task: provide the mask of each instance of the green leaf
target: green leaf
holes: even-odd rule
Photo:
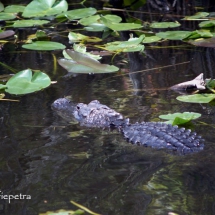
[[[172,28],[180,26],[181,24],[177,22],[155,22],[151,24],[150,27],[153,28]]]
[[[140,45],[140,44],[145,36],[144,34],[137,38],[131,38],[127,41],[117,41],[105,44],[105,49],[112,52],[128,52],[143,51],[144,49],[144,45]]]
[[[215,20],[211,20],[207,21],[204,21],[199,23],[199,27],[203,28],[214,27],[215,25]]]
[[[56,18],[60,18],[65,17],[71,21],[77,19],[79,19],[90,16],[96,13],[98,11],[94,8],[88,7],[90,8],[77,9],[71,10],[57,16]]]
[[[213,37],[213,35],[210,31],[201,29],[202,30],[197,30],[192,32],[191,35],[186,39],[193,39],[204,38]]]
[[[35,26],[42,25],[49,23],[49,21],[45,20],[18,20],[14,22],[13,27],[18,27],[16,28],[25,27],[31,27]]]
[[[193,95],[188,95],[178,96],[176,99],[183,102],[196,103],[208,103],[212,101],[214,98],[215,100],[215,94],[195,94]]]
[[[190,16],[186,16],[183,20],[194,20],[198,19],[198,20],[205,17],[209,15],[209,13],[205,12],[199,12],[194,15]]]
[[[103,17],[101,17],[102,22],[109,28],[115,31],[122,31],[134,29],[142,28],[142,25],[141,24],[131,23],[118,23],[112,22],[109,20]]]
[[[27,69],[19,72],[9,79],[5,86],[8,88],[5,91],[11,94],[15,94],[17,95],[30,93],[41,90],[42,89],[48,87],[51,83],[49,76],[44,73],[39,71],[34,73],[33,77],[32,75],[32,71],[29,69]]]
[[[86,36],[82,34],[73,32],[70,32],[68,36],[70,42],[75,43],[73,42],[77,42],[79,41],[83,43],[86,41],[87,42],[99,42],[103,40],[101,39],[100,38],[91,36],[90,38],[90,36]]]
[[[182,40],[190,36],[192,32],[188,31],[168,31],[164,32],[160,32],[155,35],[157,36],[164,39],[175,40]]]
[[[0,12],[4,10],[4,6],[0,1]]]
[[[1,12],[0,15],[0,20],[11,20],[16,18],[16,14],[14,13],[9,13]]]
[[[156,42],[160,40],[161,40],[161,38],[157,36],[148,36],[150,37],[145,37],[142,41],[142,43],[151,43]]]
[[[201,115],[201,114],[193,112],[185,112],[181,113],[177,113],[164,115],[160,115],[159,118],[163,119],[168,120],[166,123],[174,125],[179,125],[184,124],[192,120],[199,118]]]
[[[25,6],[17,5],[9,5],[11,6],[7,6],[4,11],[4,12],[9,13],[14,13],[23,12],[25,8]]]
[[[57,42],[45,41],[38,41],[28,44],[23,45],[22,47],[26,49],[35,50],[39,50],[43,51],[64,49],[67,48],[62,44]]]
[[[119,70],[119,68],[112,65],[102,64],[98,61],[85,54],[74,51],[67,49],[66,52],[71,58],[71,60],[63,58],[58,60],[58,63],[69,72],[76,73],[106,73],[115,72]]]
[[[54,0],[34,0],[28,4],[25,9],[22,15],[24,17],[38,17],[49,16],[59,14],[62,12],[66,12],[68,9],[68,5],[66,1],[67,0],[62,0],[58,1]]]

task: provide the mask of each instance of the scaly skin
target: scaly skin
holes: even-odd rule
[[[79,121],[81,125],[89,127],[99,127],[103,128],[108,127],[115,127],[119,129],[127,140],[132,143],[145,146],[149,146],[153,148],[165,148],[170,149],[176,151],[181,154],[186,154],[203,150],[204,146],[204,141],[201,137],[196,135],[196,133],[184,128],[178,128],[178,126],[174,126],[163,123],[157,122],[144,122],[132,124],[129,123],[129,119],[125,119],[121,114],[117,112],[96,100],[90,102],[88,105],[83,103],[73,104],[69,99],[65,98],[59,98],[52,104],[52,108],[60,115],[64,118],[71,121],[73,117],[74,118]]]

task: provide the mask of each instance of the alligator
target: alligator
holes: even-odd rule
[[[70,121],[75,118],[79,122],[81,126],[91,127],[106,128],[117,128],[122,133],[127,140],[133,144],[139,145],[148,146],[159,149],[164,148],[175,151],[179,154],[187,154],[203,150],[204,146],[204,139],[200,136],[188,129],[182,128],[168,124],[160,122],[138,122],[134,124],[130,123],[128,118],[124,118],[122,114],[119,113],[105,105],[101,104],[98,100],[93,100],[88,104],[80,103],[76,104],[72,102],[69,98],[58,98],[52,105],[52,109],[58,113],[62,117]]]

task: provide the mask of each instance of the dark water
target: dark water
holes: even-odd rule
[[[114,60],[114,64],[122,68],[122,72],[110,74],[68,76],[66,71],[55,63],[55,58],[62,56],[60,51],[46,52],[24,51],[18,47],[5,46],[0,55],[0,61],[18,70],[29,68],[42,70],[49,74],[52,80],[58,82],[43,91],[19,97],[6,96],[20,101],[18,102],[0,102],[0,121],[1,125],[0,134],[1,141],[0,162],[0,188],[3,193],[9,195],[29,195],[32,199],[13,199],[10,203],[0,197],[0,214],[35,215],[49,210],[68,209],[78,209],[69,202],[72,200],[81,204],[98,213],[114,215],[153,215],[163,215],[173,212],[182,215],[187,214],[206,215],[215,214],[215,154],[214,137],[215,111],[212,105],[183,103],[176,100],[177,93],[168,90],[169,87],[180,82],[192,79],[203,72],[206,77],[214,78],[215,51],[211,48],[197,48],[183,45],[173,42],[165,45],[177,46],[177,48],[165,48],[159,49],[147,47],[146,57],[135,53],[121,55]],[[160,114],[189,111],[201,112],[202,117],[191,125],[192,129],[205,138],[205,148],[202,152],[191,155],[178,156],[165,151],[131,145],[124,140],[122,135],[116,131],[83,128],[76,123],[69,123],[52,111],[50,105],[56,99],[71,94],[74,101],[87,103],[95,99],[107,105],[131,119],[131,122],[140,121],[158,121]],[[11,72],[1,65],[1,74],[7,74]],[[107,57],[102,61],[106,63],[110,62],[111,57]],[[125,60],[129,64],[122,64]]]

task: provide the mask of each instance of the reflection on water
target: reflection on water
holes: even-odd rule
[[[167,90],[170,86],[185,81],[190,80],[203,72],[205,77],[210,77],[214,78],[213,71],[215,59],[215,51],[211,48],[197,48],[182,45],[178,41],[164,44],[178,47],[157,49],[148,46],[145,56],[135,53],[121,56],[115,59],[116,64],[123,59],[130,63],[121,69],[131,73],[120,74],[81,75],[66,77],[67,72],[58,65],[56,70],[53,61],[53,56],[61,56],[60,52],[47,53],[30,51],[15,53],[6,47],[0,54],[0,61],[20,70],[28,68],[45,70],[58,83],[40,92],[16,98],[21,102],[1,102],[0,109],[0,135],[1,139],[0,164],[0,188],[3,193],[9,195],[23,194],[31,195],[31,200],[11,200],[11,204],[0,196],[0,214],[34,215],[48,210],[76,208],[69,203],[71,199],[99,213],[124,215],[137,214],[167,214],[173,212],[180,214],[214,214],[215,165],[214,156],[215,148],[213,143],[214,135],[215,113],[214,106],[184,103],[175,100],[177,93]],[[206,124],[198,122],[193,124],[193,129],[206,139],[204,151],[196,154],[184,156],[178,156],[159,150],[131,145],[124,140],[122,135],[116,131],[84,128],[73,122],[69,123],[52,112],[50,105],[55,99],[72,94],[73,101],[87,103],[94,99],[98,100],[126,116],[131,118],[131,122],[140,121],[157,121],[160,114],[188,111],[194,111],[203,114],[200,120]],[[112,58],[106,57],[102,63],[109,63]],[[1,66],[1,74],[10,72]],[[76,135],[70,137],[71,132]],[[123,33],[122,38],[127,37]],[[136,72],[142,70],[145,72]]]

